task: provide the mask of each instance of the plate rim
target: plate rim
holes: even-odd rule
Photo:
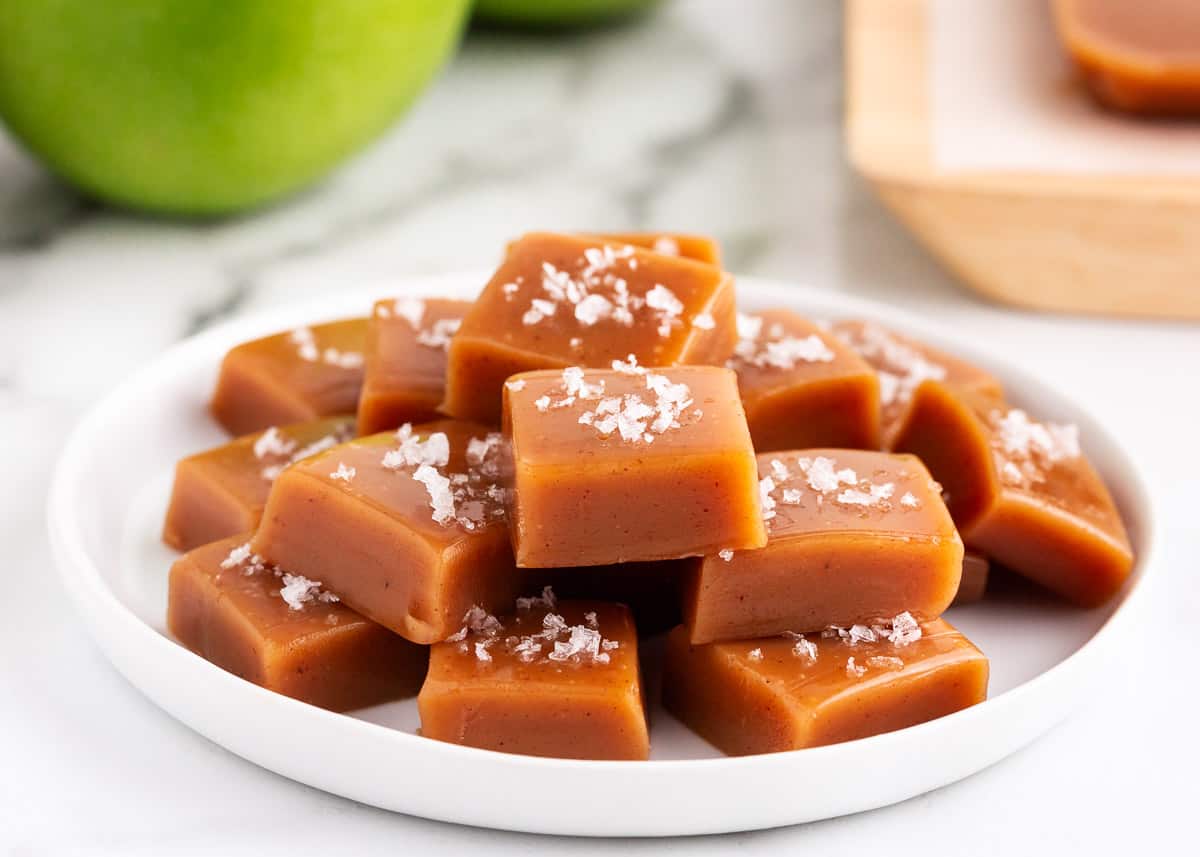
[[[437,293],[438,284],[484,283],[487,271],[468,270],[356,282],[330,295],[285,306],[276,305],[222,322],[175,344],[110,390],[76,423],[55,465],[47,501],[48,532],[60,579],[93,638],[119,672],[159,707],[208,739],[262,767],[314,787],[383,808],[441,820],[503,829],[582,835],[673,835],[753,829],[814,820],[800,812],[778,811],[771,818],[730,824],[707,818],[681,828],[678,822],[591,829],[568,823],[477,820],[480,815],[458,811],[407,810],[381,802],[355,787],[332,788],[231,746],[200,725],[160,693],[146,688],[135,674],[153,670],[137,658],[178,660],[177,668],[232,695],[263,704],[318,729],[328,723],[366,740],[381,741],[452,768],[481,758],[512,772],[569,775],[585,770],[598,777],[639,771],[650,781],[676,775],[715,772],[732,776],[760,770],[766,777],[808,763],[816,767],[844,755],[886,753],[952,726],[968,731],[973,720],[1001,716],[1001,709],[1019,710],[1055,685],[1081,687],[1087,666],[1102,659],[1101,649],[1111,648],[1146,599],[1147,582],[1161,541],[1160,519],[1145,480],[1122,441],[1070,396],[1045,385],[1019,358],[995,360],[943,328],[890,304],[772,278],[737,277],[756,305],[773,302],[834,315],[874,318],[986,366],[1002,365],[1000,374],[1086,418],[1089,446],[1102,445],[1130,478],[1123,491],[1140,509],[1141,529],[1134,572],[1109,616],[1079,648],[1039,674],[971,708],[913,727],[842,744],[754,756],[629,762],[555,759],[515,755],[433,741],[410,733],[320,709],[251,684],[202,659],[143,621],[114,592],[89,554],[74,501],[77,487],[72,480],[92,449],[89,440],[119,406],[193,352],[206,352],[218,341],[247,338],[292,324],[337,317],[352,300],[362,300],[366,312],[373,296],[407,293]],[[1079,700],[1058,703],[1054,717],[985,762],[931,785],[930,789],[956,781],[1009,755],[1061,721]],[[926,788],[846,810],[870,809],[923,793]]]

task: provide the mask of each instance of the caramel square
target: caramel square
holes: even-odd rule
[[[358,708],[416,694],[425,674],[428,651],[401,638],[338,602],[320,583],[270,568],[250,551],[244,534],[201,547],[180,558],[172,567],[169,580],[168,627],[172,635],[191,650],[229,672],[275,692],[336,711]]]
[[[821,630],[832,625],[866,623],[910,611],[920,622],[938,617],[953,600],[961,578],[963,547],[937,486],[920,460],[913,456],[850,450],[807,450],[760,454],[757,462],[769,541],[762,550],[714,552],[701,561],[685,592],[684,617],[693,643],[698,643]]]
[[[460,300],[401,298],[376,302],[368,325],[365,350],[365,373],[358,408],[359,434],[366,435],[394,429],[407,422],[416,423],[438,419],[438,406],[444,398],[448,348],[472,302]]]
[[[727,755],[750,755],[827,745],[894,731],[942,717],[985,700],[990,667],[986,657],[959,632],[941,618],[921,625],[898,618],[894,625],[840,629],[840,633],[799,635],[696,645],[689,642],[685,628],[678,628],[668,636],[663,689],[665,707],[694,731]]]
[[[756,451],[829,447],[878,449],[880,442],[880,389],[875,370],[839,339],[789,310],[777,309],[737,316],[739,340],[729,364],[737,373],[742,399]]]
[[[596,236],[606,241],[620,245],[631,245],[649,250],[663,255],[680,257],[720,267],[722,263],[720,247],[717,241],[707,236],[676,233],[656,232],[630,232],[626,233],[601,233]]]
[[[357,318],[298,328],[242,344],[230,350],[222,362],[210,409],[215,419],[234,436],[261,431],[271,426],[314,420],[321,417],[355,413],[363,376],[363,355],[368,319]]]
[[[354,433],[354,420],[349,417],[331,417],[325,419],[279,427],[242,437],[222,446],[182,459],[176,466],[174,483],[163,529],[163,541],[173,548],[186,551],[229,536],[252,531],[258,526],[272,483],[286,465],[348,440]]]
[[[766,533],[760,512],[754,455],[732,370],[714,367],[680,367],[649,371],[627,363],[621,369],[545,371],[518,375],[505,384],[504,431],[511,440],[513,475],[512,537],[519,567],[585,566],[668,559],[714,552],[723,547],[753,548],[765,545]]]
[[[446,420],[361,438],[288,467],[276,480],[252,548],[269,562],[323,582],[351,607],[415,643],[435,643],[456,630],[465,611],[475,603],[492,610],[511,604],[523,581],[514,566],[505,517],[505,491],[500,487],[502,439],[480,425]]]
[[[521,372],[574,366],[607,367],[611,361],[633,355],[643,365],[664,367],[686,364],[720,364],[730,355],[736,338],[733,279],[714,266],[589,237],[534,233],[511,244],[508,255],[462,323],[450,347],[444,411],[458,417],[496,423],[500,418],[501,388],[507,377]]]
[[[1133,554],[1122,520],[1106,486],[1081,450],[1076,427],[1039,422],[1026,413],[990,396],[955,390],[943,383],[925,382],[915,391],[909,411],[897,430],[895,448],[918,454],[945,488],[950,510],[967,546],[1085,607],[1103,604],[1120,589],[1133,567]]]
[[[427,738],[509,753],[577,759],[641,760],[648,758],[649,740],[633,619],[628,609],[620,605],[589,601],[557,602],[528,598],[516,612],[500,619],[474,610],[453,639],[432,646],[429,672],[418,698],[422,734]]]
[[[1004,396],[1003,387],[997,379],[985,370],[915,339],[901,334],[870,321],[844,320],[833,324],[830,329],[879,373],[882,412],[881,417],[883,449],[894,449],[894,435],[917,387],[926,380],[942,381],[954,389],[968,391],[999,400]]]

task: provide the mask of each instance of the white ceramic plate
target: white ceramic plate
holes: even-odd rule
[[[1153,518],[1148,494],[1128,457],[1087,413],[1026,374],[934,326],[877,303],[747,278],[738,282],[743,307],[787,306],[814,318],[868,317],[909,331],[989,368],[1005,382],[1013,401],[1048,419],[1079,423],[1085,448],[1113,490],[1140,558],[1131,582],[1112,604],[1092,612],[1069,608],[1018,586],[980,604],[952,610],[950,617],[992,660],[991,698],[984,704],[914,728],[835,746],[744,758],[725,758],[660,710],[652,711],[653,760],[646,762],[588,762],[532,758],[465,748],[419,738],[414,701],[395,703],[348,715],[335,714],[268,692],[205,662],[164,635],[166,573],[173,556],[158,540],[174,460],[224,441],[204,409],[223,352],[241,341],[302,324],[367,312],[374,298],[399,295],[472,297],[486,277],[478,272],[350,288],[324,301],[288,307],[224,324],[173,348],[130,379],[91,412],[72,435],[58,466],[49,502],[50,537],[64,582],[92,634],[119,671],[167,712],[230,751],[286,777],[375,806],[440,820],[523,831],[600,836],[697,834],[755,829],[826,818],[887,805],[956,781],[1005,757],[1060,721],[1093,686],[1106,659],[1129,631],[1151,553]]]

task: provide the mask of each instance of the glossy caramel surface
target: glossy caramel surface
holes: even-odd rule
[[[471,305],[469,301],[441,299],[395,299],[376,302],[368,327],[365,348],[365,372],[358,410],[359,434],[366,435],[397,428],[405,422],[417,423],[437,419],[437,409],[444,397],[447,357],[450,341]]]
[[[354,419],[343,416],[287,425],[244,436],[222,446],[187,457],[177,464],[171,498],[164,523],[163,540],[177,550],[187,550],[240,533],[253,530],[258,524],[272,484],[282,469],[291,463],[349,439],[354,433]]]
[[[618,604],[583,601],[539,602],[502,617],[472,618],[452,639],[432,646],[429,674],[418,698],[423,735],[435,739],[506,752],[567,758],[610,759],[645,759],[649,748],[634,623],[628,608]]]
[[[634,355],[643,366],[720,363],[731,353],[735,337],[733,278],[711,265],[582,236],[532,233],[516,241],[465,319],[450,348],[444,411],[459,417],[495,422],[499,419],[502,382],[517,372],[572,366],[608,367],[612,360]]]
[[[551,370],[516,376],[506,384],[504,426],[512,445],[514,495],[512,525],[518,564],[525,567],[595,565],[676,558],[710,552],[721,546],[758,547],[765,543],[765,531],[759,511],[753,450],[732,371],[715,367],[678,367],[648,372],[628,367],[624,370],[588,370],[576,376]]]
[[[367,318],[356,318],[299,328],[245,343],[230,350],[223,360],[210,408],[216,420],[232,434],[241,435],[263,430],[270,426],[310,420],[325,416],[355,412],[362,381]]]
[[[988,661],[977,648],[943,619],[922,624],[920,639],[900,645],[882,638],[864,639],[849,632],[733,641],[697,646],[689,643],[685,629],[676,629],[668,638],[663,701],[671,712],[721,750],[732,755],[782,751],[838,743],[903,728],[960,710],[986,699]]]
[[[839,339],[798,314],[788,310],[776,309],[738,315],[739,341],[728,365],[737,372],[739,387],[757,452],[814,447],[876,448],[880,445],[880,398],[878,378],[873,368]]]
[[[759,454],[757,462],[769,543],[761,550],[726,550],[705,556],[685,588],[684,617],[693,643],[819,630],[829,625],[846,625],[886,618],[908,610],[920,620],[935,619],[952,601],[960,583],[963,546],[936,484],[916,457],[869,451],[820,449]]]
[[[1112,596],[1128,575],[1133,563],[1132,550],[1119,513],[1109,491],[1084,454],[1076,427],[1039,421],[1022,410],[986,396],[952,390],[942,383],[926,382],[917,390],[910,410],[896,436],[896,447],[919,455],[946,487],[950,508],[968,546],[1084,605],[1100,604]]]
[[[244,548],[248,537],[244,534],[204,546],[185,555],[171,568],[167,624],[172,634],[189,648],[219,666],[271,690],[335,710],[359,707],[415,693],[424,673],[427,651],[404,641],[335,600],[317,581],[296,581],[293,577],[265,564]]]
[[[428,643],[443,638],[471,604],[478,603],[493,608],[512,600],[521,583],[512,561],[501,480],[501,440],[479,424],[445,420],[357,439],[290,467],[276,481],[254,541],[254,550],[276,564],[324,581],[353,608],[415,642]]]
[[[941,380],[952,388],[972,391],[984,396],[1003,398],[1003,388],[999,381],[986,371],[954,356],[871,321],[841,320],[831,325],[831,331],[857,353],[878,372],[880,385],[882,438],[885,449],[892,449],[892,439],[898,423],[903,416],[917,387],[926,380]]]

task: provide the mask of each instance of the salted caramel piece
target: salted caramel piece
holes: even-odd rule
[[[1109,107],[1134,114],[1176,116],[1200,114],[1200,5],[1190,0],[1054,0],[1055,15],[1061,39],[1097,100]]]
[[[526,591],[536,592],[548,586],[563,600],[602,601],[625,604],[631,609],[639,632],[642,636],[668,630],[679,624],[681,617],[680,607],[683,584],[698,558],[689,559],[623,563],[613,565],[526,569]]]
[[[504,394],[504,432],[511,440],[513,478],[512,537],[519,567],[584,566],[665,559],[715,552],[723,547],[756,548],[766,544],[766,533],[759,509],[754,453],[732,370],[714,367],[681,367],[648,371],[632,363],[617,363],[618,369],[548,371],[519,374],[506,383]]]
[[[895,437],[895,448],[918,455],[944,487],[950,509],[965,543],[997,562],[1082,605],[1095,606],[1107,601],[1121,586],[1132,569],[1133,555],[1121,518],[1105,485],[1080,449],[1076,427],[1037,422],[1024,411],[990,397],[954,390],[941,383],[927,382],[919,386]]]
[[[223,669],[270,690],[334,711],[358,708],[416,694],[425,675],[428,649],[412,644],[349,609],[315,581],[274,569],[252,553],[244,534],[200,547],[179,559],[170,571],[167,621],[170,632],[185,646]]]
[[[808,450],[759,454],[758,467],[763,508],[769,534],[766,548],[741,552],[727,549],[705,557],[687,585],[684,601],[685,622],[693,643],[776,635],[788,631],[814,631],[830,626],[869,622],[909,610],[920,622],[938,617],[952,601],[959,586],[964,549],[937,486],[920,460],[912,456],[853,450]]]
[[[739,340],[728,365],[737,372],[739,388],[756,451],[829,447],[878,449],[880,442],[880,387],[876,371],[843,342],[797,314],[787,310],[779,309],[737,316]]]
[[[951,605],[961,605],[979,602],[983,599],[990,574],[990,564],[986,557],[976,552],[968,550],[964,553],[960,586]]]
[[[502,383],[510,376],[524,371],[584,366],[607,368],[611,361],[633,354],[642,365],[666,367],[682,364],[721,364],[730,355],[736,338],[733,279],[716,267],[686,259],[671,257],[626,245],[617,247],[598,238],[534,233],[513,242],[507,256],[465,318],[450,347],[443,411],[458,417],[497,423],[500,417]]]
[[[589,601],[555,602],[551,599],[526,599],[516,612],[500,619],[479,610],[467,614],[466,625],[451,639],[432,646],[428,675],[418,697],[422,734],[427,738],[509,753],[576,759],[645,760],[650,748],[637,654],[637,638],[630,610],[620,605]]]
[[[722,261],[719,243],[710,237],[676,233],[634,232],[630,233],[602,233],[597,236],[609,242],[632,245],[665,255],[685,258],[721,267]]]
[[[287,468],[275,482],[252,548],[269,562],[322,582],[356,610],[414,642],[433,643],[456,631],[464,612],[475,603],[492,610],[511,603],[523,582],[513,563],[505,517],[504,490],[499,486],[502,464],[501,437],[480,425],[447,420],[413,426],[352,441]]]
[[[444,397],[447,355],[451,339],[471,305],[469,301],[434,299],[401,298],[377,302],[373,309],[366,335],[364,380],[358,407],[359,434],[366,435],[397,428],[406,422],[415,423],[438,419],[437,409]]]
[[[251,532],[258,526],[272,483],[285,466],[348,440],[354,433],[354,419],[342,416],[284,426],[241,437],[225,445],[182,459],[176,466],[172,493],[163,528],[163,542],[178,550],[187,550],[240,533]]]
[[[695,732],[729,756],[785,751],[855,740],[916,725],[969,707],[986,699],[989,668],[987,659],[968,639],[941,618],[921,625],[898,616],[895,626],[840,628],[840,633],[797,635],[696,645],[690,642],[685,628],[679,627],[668,636],[662,694],[666,708]]]
[[[846,320],[833,323],[831,331],[853,349],[878,372],[881,398],[881,436],[883,449],[893,449],[896,429],[907,408],[915,390],[925,380],[940,380],[952,388],[971,391],[998,399],[1003,398],[1003,388],[999,381],[987,372],[965,361],[870,321]]]
[[[216,420],[233,435],[242,435],[264,430],[270,426],[314,420],[321,417],[355,412],[363,375],[363,355],[368,319],[357,318],[299,328],[242,344],[230,350],[222,362],[210,409]]]

